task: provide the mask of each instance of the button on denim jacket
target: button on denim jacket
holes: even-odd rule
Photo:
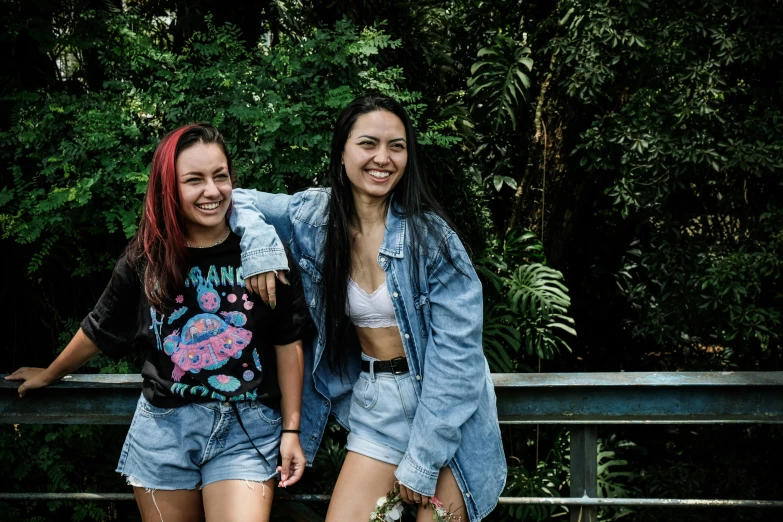
[[[386,221],[386,230],[377,261],[385,273],[406,355],[419,398],[407,451],[395,473],[399,481],[419,493],[432,497],[440,469],[449,465],[463,494],[471,521],[479,521],[493,509],[505,484],[506,466],[497,417],[496,400],[488,366],[482,350],[482,288],[466,252],[457,235],[436,217],[430,234],[424,237],[421,254],[413,256],[408,247],[407,220],[390,209]],[[245,277],[267,271],[288,268],[280,238],[288,244],[300,271],[304,292],[319,334],[306,354],[305,380],[301,424],[303,448],[310,463],[319,445],[330,411],[346,429],[353,385],[360,371],[360,349],[356,341],[346,377],[341,378],[331,372],[323,355],[325,341],[322,266],[330,193],[328,189],[315,188],[291,196],[236,189],[233,194],[232,229],[241,236],[243,273]],[[455,268],[444,253],[447,248],[450,253]]]

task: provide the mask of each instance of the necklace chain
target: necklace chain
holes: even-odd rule
[[[210,248],[218,245],[225,241],[228,236],[230,232],[230,228],[227,227],[225,232],[214,244],[207,246],[197,246],[191,245],[187,239],[185,240],[187,247],[192,248],[200,248],[198,249]]]

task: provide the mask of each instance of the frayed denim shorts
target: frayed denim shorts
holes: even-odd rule
[[[237,410],[248,433],[266,461],[261,458],[240,426],[231,403],[217,401],[193,403],[177,408],[160,408],[152,405],[141,395],[116,470],[126,478],[129,485],[156,490],[190,490],[223,480],[244,480],[254,482],[263,482],[275,476],[281,435],[281,416],[278,411],[256,401],[236,402]]]
[[[412,424],[418,404],[418,399],[412,372],[397,375],[385,372],[375,374],[372,363],[369,373],[362,371],[353,388],[352,400],[348,422],[350,431],[347,441],[347,450],[390,464],[399,465],[407,448]],[[362,359],[368,361],[377,361],[362,352]]]

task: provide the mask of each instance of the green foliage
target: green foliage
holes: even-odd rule
[[[563,484],[562,471],[557,464],[557,458],[542,460],[532,471],[528,471],[524,466],[520,465],[509,467],[508,484],[503,496],[520,497],[559,497]],[[549,520],[551,516],[563,509],[554,505],[513,505],[506,508],[510,519],[535,522]]]
[[[467,82],[471,116],[479,125],[478,132],[473,136],[476,141],[472,162],[469,169],[478,182],[499,192],[506,186],[514,190],[518,188],[513,165],[520,154],[517,121],[528,113],[527,98],[531,82],[529,74],[533,68],[532,51],[527,45],[506,34],[495,35],[490,45],[480,48],[477,54],[478,61],[472,64]]]
[[[486,113],[486,118],[490,119],[495,132],[508,125],[513,131],[517,125],[517,116],[526,100],[526,94],[531,84],[528,74],[532,69],[531,48],[503,34],[496,36],[492,45],[479,50],[477,55],[480,60],[473,64],[470,70],[471,76],[467,83],[470,94],[473,98],[472,111]]]
[[[541,460],[536,459],[531,465],[525,466],[523,461],[516,457],[510,457],[513,463],[509,465],[507,483],[502,496],[523,497],[562,497],[563,488],[567,483],[567,469],[562,463],[567,458],[568,444],[568,433],[560,429],[555,436],[550,449],[545,459]],[[565,514],[564,508],[556,505],[510,505],[503,508],[503,514],[500,520],[519,520],[535,522],[547,520]],[[528,445],[536,444],[533,440],[529,440]]]
[[[331,494],[344,461],[347,454],[345,446],[345,431],[338,425],[333,423],[328,425],[320,446],[316,454],[313,464],[313,477],[315,477],[315,484],[318,492],[325,494]]]
[[[635,444],[629,441],[617,441],[615,433],[606,439],[599,439],[597,456],[598,464],[597,472],[598,492],[598,498],[639,498],[639,489],[629,483],[633,480],[641,477],[639,473],[629,470],[627,460],[617,458],[615,448],[632,448]],[[599,520],[616,520],[631,514],[636,510],[626,507],[604,507],[599,512]]]
[[[615,211],[606,221],[626,220],[633,224],[634,235],[626,239],[629,250],[615,278],[633,311],[627,321],[635,338],[684,354],[714,354],[711,366],[736,365],[751,353],[771,353],[770,348],[779,349],[783,326],[781,319],[781,212],[775,203],[783,193],[783,121],[778,88],[770,78],[779,76],[783,36],[775,22],[783,13],[780,1],[769,5],[770,12],[756,3],[744,4],[722,1],[661,6],[638,0],[624,3],[594,2],[588,8],[576,1],[562,1],[561,12],[567,13],[564,33],[549,44],[559,57],[557,73],[576,110],[592,115],[573,153],[581,168],[600,182]]]
[[[4,492],[92,492],[125,491],[124,479],[113,472],[126,430],[125,426],[77,426],[3,425],[0,431],[0,463],[5,471]],[[91,520],[100,521],[110,519],[109,513],[113,511],[113,503],[79,503],[68,501],[50,501],[43,503],[13,503],[1,505],[5,515],[4,520],[50,520],[48,512],[71,512],[70,518],[74,520]],[[84,474],[85,461],[92,463],[91,474]],[[94,452],[97,447],[111,448],[104,452]]]
[[[304,39],[285,39],[272,49],[263,45],[247,50],[235,26],[216,27],[208,20],[206,33],[195,33],[181,56],[160,48],[150,35],[154,32],[150,24],[132,12],[115,16],[109,21],[110,44],[101,50],[101,59],[113,76],[104,83],[104,90],[76,95],[64,93],[17,93],[16,120],[9,130],[0,133],[0,158],[14,173],[12,182],[3,188],[0,210],[4,238],[37,246],[28,263],[28,273],[39,273],[47,262],[51,263],[54,246],[72,251],[91,237],[121,232],[128,239],[136,230],[151,154],[157,140],[171,128],[193,121],[208,121],[219,127],[226,137],[236,168],[245,184],[273,192],[293,190],[312,185],[326,165],[332,124],[339,110],[362,91],[370,89],[392,94],[406,104],[415,119],[425,109],[418,95],[401,89],[402,71],[398,68],[379,68],[373,61],[378,54],[399,44],[376,28],[359,29],[344,21],[330,29],[314,29]],[[105,267],[87,256],[73,256],[79,263],[56,267],[83,274]],[[454,142],[435,121],[432,129],[422,128],[427,142],[452,147]]]
[[[498,252],[489,249],[476,263],[478,271],[488,283],[485,299],[484,348],[492,370],[500,372],[513,372],[520,368],[532,368],[523,364],[523,354],[519,350],[524,346],[526,355],[542,359],[552,359],[559,353],[561,348],[570,349],[563,334],[576,335],[573,319],[567,315],[570,299],[561,273],[545,265],[543,246],[533,233],[511,231]]]

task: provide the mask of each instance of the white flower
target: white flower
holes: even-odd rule
[[[385,495],[377,500],[376,505],[378,507],[382,507],[387,501],[387,499]]]
[[[391,510],[387,513],[387,516],[391,518],[391,520],[395,521],[400,519],[402,512],[402,506],[398,503],[393,506]]]

